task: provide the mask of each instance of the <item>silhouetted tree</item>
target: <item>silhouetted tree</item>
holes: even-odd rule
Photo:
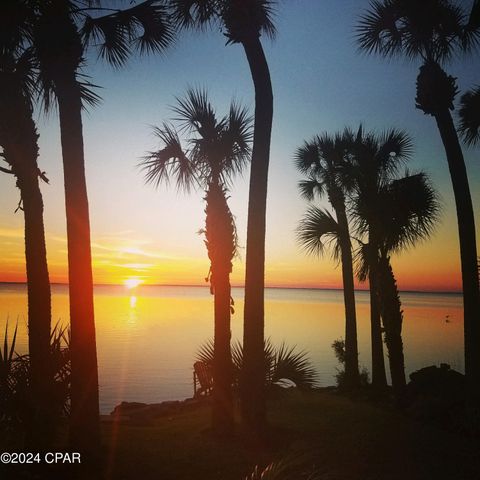
[[[250,127],[251,122],[245,110],[232,103],[228,115],[218,120],[204,91],[189,90],[185,99],[177,99],[177,105],[174,109],[180,125],[189,135],[186,141],[188,148],[183,147],[174,126],[164,123],[161,128],[156,128],[155,132],[164,147],[147,155],[141,163],[147,181],[157,185],[175,178],[177,188],[188,190],[196,184],[205,189],[206,217],[204,233],[211,266],[208,278],[214,298],[213,393],[212,424],[215,432],[225,436],[232,432],[234,422],[232,389],[233,377],[230,339],[231,335],[230,319],[232,307],[230,277],[232,262],[237,250],[237,240],[235,223],[227,202],[227,187],[235,175],[241,172],[247,163],[251,152],[250,147],[251,136]]]
[[[461,103],[459,111],[460,123],[459,129],[465,141],[469,145],[474,145],[478,143],[480,139],[480,86],[478,86],[463,95],[461,99]]]
[[[390,254],[403,250],[430,235],[438,215],[439,208],[435,193],[424,173],[399,175],[399,169],[403,163],[410,159],[411,141],[405,133],[393,130],[379,136],[372,133],[364,134],[361,128],[354,142],[351,169],[351,179],[354,184],[353,211],[357,225],[357,235],[368,236],[368,243],[361,246],[360,255],[359,278],[363,281],[369,278],[371,295],[375,297],[378,310],[381,315],[389,359],[393,390],[398,400],[402,399],[406,382],[405,378],[402,336],[401,336],[403,317],[398,289],[390,262]],[[375,338],[381,333],[377,331]]]
[[[266,204],[270,145],[273,110],[273,95],[269,69],[260,39],[262,33],[273,38],[275,31],[272,19],[274,0],[170,0],[175,18],[183,26],[201,28],[211,23],[221,26],[229,43],[237,43],[243,46],[249,65],[255,89],[255,116],[249,194],[246,263],[244,322],[244,370],[241,385],[241,400],[242,422],[253,431],[262,431],[266,421],[264,378],[264,293]]]
[[[354,387],[359,385],[358,351],[353,266],[351,244],[345,197],[346,186],[344,182],[342,172],[345,160],[345,143],[348,139],[338,133],[334,138],[325,134],[314,138],[297,150],[295,161],[297,168],[309,178],[299,183],[300,192],[308,201],[312,201],[317,196],[326,196],[334,210],[336,219],[327,211],[314,207],[309,209],[297,229],[299,242],[311,253],[322,254],[324,250],[325,242],[324,238],[334,241],[333,256],[341,261],[346,324],[345,325],[345,387]]]
[[[85,174],[82,123],[82,102],[96,103],[98,97],[87,89],[89,85],[81,80],[80,70],[84,62],[84,50],[89,43],[95,43],[100,49],[101,56],[117,67],[123,64],[134,46],[142,52],[163,50],[171,41],[172,31],[168,26],[164,7],[148,0],[123,11],[100,7],[99,2],[74,0],[24,0],[8,4],[10,20],[15,20],[16,27],[8,26],[8,35],[2,36],[1,42],[8,42],[9,35],[32,47],[39,70],[39,79],[42,90],[44,105],[47,109],[56,101],[59,115],[64,172],[68,252],[71,335],[72,388],[70,442],[75,449],[93,454],[99,451],[99,438],[98,376],[94,317],[89,214]],[[110,12],[105,17],[96,16],[106,11]]]
[[[28,338],[30,365],[29,374],[29,383],[34,400],[31,424],[27,425],[28,435],[27,441],[31,448],[44,448],[48,446],[51,430],[51,391],[53,380],[50,358],[51,300],[43,218],[43,200],[39,185],[39,178],[48,182],[43,172],[39,170],[37,162],[38,152],[38,135],[32,116],[33,111],[32,102],[35,92],[35,79],[31,51],[27,50],[15,53],[4,48],[0,55],[0,145],[3,149],[2,158],[11,168],[0,167],[0,171],[14,175],[20,192],[19,208],[24,213],[25,249],[28,296]]]
[[[445,72],[442,67],[457,51],[469,51],[477,44],[480,25],[480,2],[475,0],[469,16],[465,8],[450,0],[427,0],[420,2],[413,0],[385,0],[371,3],[370,11],[362,17],[357,30],[360,47],[370,53],[376,53],[388,57],[403,55],[409,58],[419,58],[423,62],[417,80],[416,108],[435,118],[446,153],[454,193],[458,222],[464,305],[465,353],[465,368],[469,393],[476,401],[480,396],[480,318],[480,292],[476,265],[477,253],[474,214],[465,162],[451,114],[457,92],[456,79]]]
[[[369,267],[367,275],[369,281],[370,295],[371,334],[372,348],[372,385],[379,392],[385,389],[387,384],[385,370],[382,339],[381,316],[379,297],[379,259],[378,254],[381,242],[381,227],[377,211],[379,207],[377,203],[380,186],[397,173],[400,167],[410,154],[411,146],[409,139],[404,133],[392,130],[381,136],[377,136],[371,133],[365,135],[361,126],[356,135],[352,132],[348,133],[351,139],[347,169],[348,173],[356,191],[357,200],[368,206],[361,217],[366,228],[362,233],[369,238],[363,249],[364,257],[367,258]],[[359,277],[364,280],[364,276]]]

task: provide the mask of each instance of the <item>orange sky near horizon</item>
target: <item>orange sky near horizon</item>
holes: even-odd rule
[[[94,280],[96,284],[124,284],[133,278],[144,284],[183,285],[204,285],[209,266],[209,262],[200,235],[197,239],[198,255],[186,255],[170,254],[157,248],[153,241],[135,239],[132,231],[92,239]],[[400,290],[441,291],[461,291],[460,269],[455,237],[456,233],[443,224],[439,229],[445,242],[426,242],[414,249],[391,258]],[[267,244],[266,285],[274,287],[313,288],[342,288],[341,269],[331,259],[306,256],[298,247],[287,256],[278,246],[269,250]],[[23,245],[23,231],[20,225],[16,228],[0,228],[0,241],[3,251],[0,261],[1,282],[24,282],[26,278]],[[47,234],[47,243],[51,283],[68,283],[67,251],[66,237]],[[235,261],[231,277],[232,285],[242,286],[244,277],[244,250]],[[367,284],[357,284],[357,288],[368,288]],[[17,223],[21,223],[21,215],[15,215]]]

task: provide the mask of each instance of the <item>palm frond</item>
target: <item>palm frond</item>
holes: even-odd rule
[[[399,9],[394,1],[371,1],[369,11],[361,16],[356,31],[356,36],[360,49],[370,53],[379,54],[385,56],[392,56],[400,54],[402,50],[402,33],[397,23],[400,17]]]
[[[306,142],[299,148],[297,150],[294,157],[295,166],[301,173],[305,174],[309,174],[314,167],[320,163],[320,155],[317,143],[313,141],[309,141],[311,142]]]
[[[217,122],[215,112],[209,100],[206,89],[200,88],[196,89],[189,87],[184,98],[179,97],[175,97],[177,104],[172,107],[172,111],[178,116],[172,119],[180,124],[180,130],[189,132],[196,131],[201,137],[206,138],[215,136],[217,129]]]
[[[355,272],[356,276],[360,282],[365,282],[367,279],[369,274],[370,266],[369,258],[371,257],[371,246],[367,243],[360,243],[358,247],[354,251],[354,258]]]
[[[468,52],[479,46],[480,40],[480,0],[474,0],[468,19],[464,28],[463,34],[462,43],[463,50]]]
[[[310,254],[323,255],[327,245],[333,243],[333,257],[338,258],[340,253],[339,238],[339,227],[337,221],[327,210],[314,207],[310,207],[300,222],[296,230],[297,240],[302,248],[303,248]]]
[[[459,130],[465,142],[469,145],[476,145],[480,140],[480,86],[476,86],[475,88],[469,91],[462,96],[460,106],[459,113],[460,123]]]
[[[30,2],[23,0],[5,0],[0,3],[0,56],[10,55],[17,56],[28,47],[32,39],[32,20],[34,19]]]
[[[287,347],[284,342],[275,350],[274,365],[272,370],[271,383],[288,386],[292,381],[297,388],[301,390],[314,388],[317,384],[317,373],[309,360],[307,352],[303,351],[296,351],[296,347]]]
[[[371,2],[369,11],[361,17],[357,29],[357,39],[360,49],[364,51],[390,57],[398,55],[404,55],[409,58],[421,58],[440,62],[450,59],[456,47],[461,48],[467,38],[465,34],[466,15],[463,9],[455,3],[449,0],[433,0],[421,2],[414,0],[384,0]]]
[[[182,28],[192,28],[203,29],[207,26],[210,26],[214,23],[219,21],[219,1],[211,0],[172,0],[170,3],[170,14],[175,23]]]
[[[378,150],[376,156],[380,171],[390,176],[395,174],[399,169],[399,168],[410,160],[413,150],[413,146],[411,138],[406,132],[395,129],[391,129],[382,133],[378,138]]]
[[[85,108],[88,106],[95,107],[99,105],[102,99],[93,89],[96,88],[102,88],[99,86],[94,84],[89,81],[89,77],[83,74],[79,74],[81,75],[77,75],[77,81],[78,87],[80,91],[80,95],[82,102],[82,107]]]
[[[154,133],[162,142],[164,146],[162,149],[148,153],[140,162],[139,166],[144,173],[146,183],[153,183],[156,188],[162,183],[168,184],[172,178],[175,179],[177,189],[188,191],[198,182],[195,167],[184,152],[179,137],[173,126],[164,123],[162,128],[154,127]]]
[[[438,220],[440,212],[440,206],[437,194],[425,173],[410,174],[407,172],[402,178],[394,180],[380,193],[379,201],[381,205],[379,223],[382,230],[382,242],[387,252],[400,250],[412,246],[416,243],[427,238],[431,235]]]
[[[130,8],[122,10],[103,16],[98,17],[86,16],[81,32],[85,46],[92,43],[99,48],[99,55],[115,67],[120,67],[125,64],[133,50],[137,50],[140,54],[149,53],[162,53],[170,46],[174,39],[175,31],[166,6],[154,0],[148,0]]]
[[[266,339],[264,343],[265,375],[266,373],[265,382],[268,387],[273,385],[288,386],[293,383],[300,389],[307,389],[316,388],[318,381],[318,376],[309,359],[306,352],[302,351],[297,351],[296,347],[287,347],[283,342],[278,348],[273,344],[270,339]],[[239,384],[243,363],[243,348],[241,343],[237,341],[232,346],[233,381],[235,385]],[[214,343],[211,339],[200,346],[196,356],[196,360],[201,361],[209,365],[213,365],[214,351]]]
[[[220,136],[220,148],[222,152],[222,178],[224,182],[228,184],[232,176],[241,173],[249,161],[251,154],[251,145],[253,138],[253,128],[252,130],[253,119],[249,114],[247,109],[232,101],[230,107],[228,117],[224,118],[221,122],[223,126]]]
[[[325,193],[326,187],[325,189],[325,184],[313,177],[308,178],[310,179],[299,181],[298,186],[301,196],[308,201],[313,201],[316,197],[321,198]]]

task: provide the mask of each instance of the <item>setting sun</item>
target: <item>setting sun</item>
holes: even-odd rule
[[[137,278],[129,278],[123,281],[126,288],[131,289],[132,289],[139,286],[139,285],[143,283],[143,281]]]

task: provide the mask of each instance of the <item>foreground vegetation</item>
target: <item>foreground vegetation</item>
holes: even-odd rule
[[[270,433],[266,441],[258,443],[239,433],[230,440],[216,440],[210,430],[210,411],[207,404],[170,416],[161,417],[146,427],[127,423],[102,423],[103,444],[101,458],[103,465],[102,472],[98,478],[183,480],[202,479],[242,480],[259,464],[263,466],[285,456],[300,455],[304,463],[315,468],[321,478],[349,480],[358,479],[475,479],[480,468],[480,457],[476,441],[430,426],[420,424],[386,405],[375,405],[363,400],[352,400],[327,389],[308,393],[301,393],[292,389],[270,401],[269,409]],[[67,466],[62,470],[57,465],[56,470],[60,478],[75,478],[73,472],[79,472],[79,466]],[[86,474],[78,478],[96,478]],[[48,478],[55,478],[52,470]]]

